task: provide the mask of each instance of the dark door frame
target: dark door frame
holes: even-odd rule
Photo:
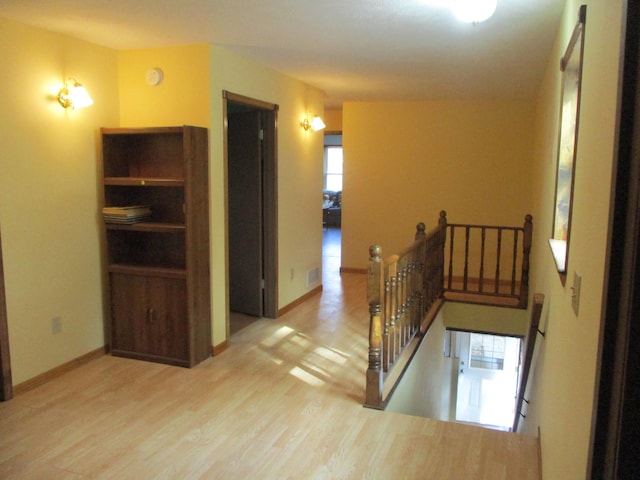
[[[615,186],[612,192],[612,213],[607,263],[604,315],[600,336],[600,353],[594,414],[589,465],[589,478],[600,479],[635,478],[640,467],[640,459],[637,454],[640,447],[640,407],[638,403],[640,396],[640,350],[635,342],[640,338],[640,84],[640,36],[637,26],[640,22],[640,2],[627,1],[625,22],[621,95],[619,95],[617,148],[614,175]]]
[[[223,98],[224,179],[225,197],[225,227],[228,231],[229,214],[228,209],[228,146],[227,142],[228,128],[228,102],[241,104],[262,111],[265,118],[263,125],[264,130],[263,135],[263,190],[264,194],[263,209],[264,234],[263,239],[264,306],[264,316],[268,318],[277,318],[278,306],[278,288],[277,277],[278,255],[277,247],[278,241],[277,230],[277,117],[279,108],[278,104],[273,104],[223,90],[222,94]],[[226,282],[227,292],[229,289],[228,240],[227,236],[225,248],[226,268]],[[227,309],[227,338],[229,335],[229,313]]]
[[[0,238],[0,401],[5,401],[11,399],[13,395],[11,368],[9,350],[8,323],[6,307],[5,285],[3,263],[2,246]]]

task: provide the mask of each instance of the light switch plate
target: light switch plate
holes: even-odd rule
[[[571,287],[572,291],[572,307],[575,314],[578,315],[579,309],[580,294],[581,286],[581,276],[576,272],[574,272],[574,277],[573,286]]]

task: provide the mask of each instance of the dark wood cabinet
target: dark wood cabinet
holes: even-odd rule
[[[117,223],[105,220],[107,261],[111,313],[110,344],[112,354],[188,367],[196,365],[211,355],[208,184],[208,132],[204,127],[171,127],[127,129],[102,128],[102,139],[104,175],[104,201],[106,207],[150,206],[151,216],[140,220]]]

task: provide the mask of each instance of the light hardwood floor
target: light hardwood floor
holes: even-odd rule
[[[277,320],[260,320],[232,336],[228,350],[192,369],[180,368],[108,356],[103,357],[0,405],[0,478],[39,479],[347,479],[501,479],[538,480],[537,438],[476,427],[372,410],[362,407],[367,353],[367,315],[364,274],[344,274],[324,283],[324,291]]]

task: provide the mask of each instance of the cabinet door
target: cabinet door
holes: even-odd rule
[[[186,307],[186,289],[185,280],[181,279],[111,273],[112,341],[112,352],[117,355],[160,360],[175,364],[182,365],[188,362],[188,321]]]

